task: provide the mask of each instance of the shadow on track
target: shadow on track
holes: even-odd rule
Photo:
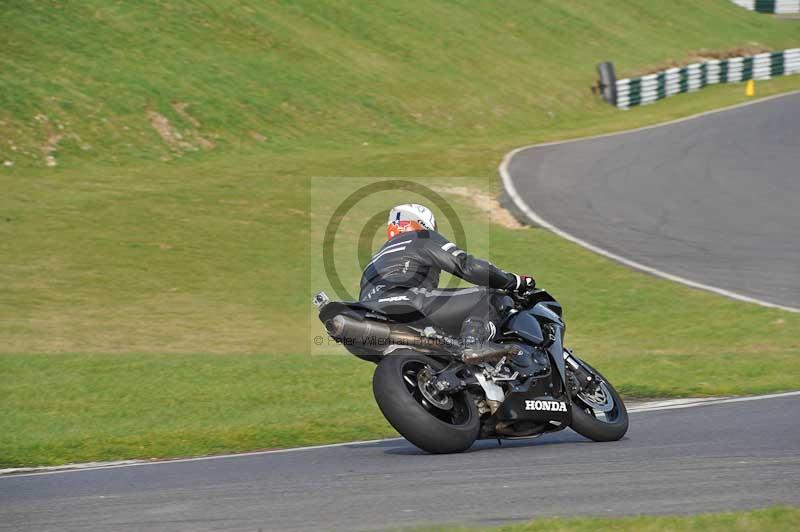
[[[502,444],[498,444],[497,440],[490,439],[477,441],[473,446],[462,454],[482,452],[500,451],[506,449],[514,449],[554,445],[559,444],[597,444],[572,431],[544,435],[539,437],[514,440],[502,440]],[[409,456],[430,454],[414,446],[408,442],[397,440],[379,444],[383,446],[394,444],[391,448],[384,450],[384,454]]]

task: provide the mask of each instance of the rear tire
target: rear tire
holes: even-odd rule
[[[626,434],[629,424],[629,417],[624,403],[616,390],[600,373],[583,361],[578,361],[588,370],[604,385],[614,404],[612,410],[608,413],[611,418],[606,420],[600,420],[592,412],[590,405],[576,396],[573,399],[571,428],[580,434],[592,440],[599,442],[617,441]]]
[[[461,452],[469,448],[478,437],[480,426],[480,417],[475,403],[466,392],[452,394],[452,408],[443,410],[432,404],[422,396],[416,377],[417,373],[427,366],[435,371],[443,368],[445,365],[433,359],[410,350],[403,350],[384,356],[373,374],[373,393],[379,407],[384,416],[395,429],[410,442],[421,449],[434,454],[453,453]]]

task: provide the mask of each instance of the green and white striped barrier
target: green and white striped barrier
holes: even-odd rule
[[[787,14],[793,14],[800,13],[800,0],[733,0],[734,3],[749,10],[764,13]]]
[[[681,68],[672,68],[661,72],[639,77],[616,80],[616,107],[623,109],[634,106],[648,104],[676,94],[694,91],[711,84],[740,82],[750,80],[763,80],[778,76],[800,73],[800,47],[779,52],[765,53],[744,57],[738,57],[720,60],[711,60],[700,63],[694,63]]]

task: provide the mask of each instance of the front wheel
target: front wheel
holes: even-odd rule
[[[431,373],[444,368],[443,364],[431,358],[409,350],[386,355],[380,362],[373,376],[373,392],[377,403],[384,416],[397,431],[414,445],[428,452],[437,454],[462,452],[470,447],[478,437],[480,426],[479,412],[474,402],[466,392],[449,395],[440,395],[430,384]]]
[[[592,383],[573,393],[573,403],[571,428],[583,436],[598,442],[615,441],[621,439],[627,431],[629,423],[628,413],[624,404],[618,393],[611,384],[596,370],[584,362],[573,357],[592,378]]]

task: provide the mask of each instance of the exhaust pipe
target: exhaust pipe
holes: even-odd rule
[[[348,316],[338,315],[325,322],[325,326],[329,335],[335,339],[340,340],[348,339],[353,340],[357,339],[363,341],[370,340],[374,343],[388,341],[391,333],[389,326],[384,324],[372,321],[362,321],[356,320]]]
[[[520,348],[513,346],[500,345],[497,349],[490,350],[490,351],[473,354],[467,354],[463,356],[463,362],[468,365],[477,365],[484,362],[496,363],[505,358],[515,356],[520,353]]]
[[[405,345],[414,347],[443,348],[443,343],[438,339],[424,337],[409,331],[398,330],[389,325],[369,320],[360,321],[348,316],[338,315],[325,322],[326,330],[331,337],[347,344],[374,347],[386,347],[390,345]]]
[[[449,338],[430,338],[405,330],[398,330],[390,325],[370,320],[359,320],[343,315],[338,315],[325,322],[326,330],[331,337],[348,345],[353,345],[378,348],[384,348],[390,345],[399,345],[437,349],[442,349],[446,346],[457,347],[457,340]],[[477,365],[487,361],[495,363],[505,357],[512,357],[520,353],[519,348],[514,346],[498,345],[496,349],[465,355],[462,360],[468,365]]]

